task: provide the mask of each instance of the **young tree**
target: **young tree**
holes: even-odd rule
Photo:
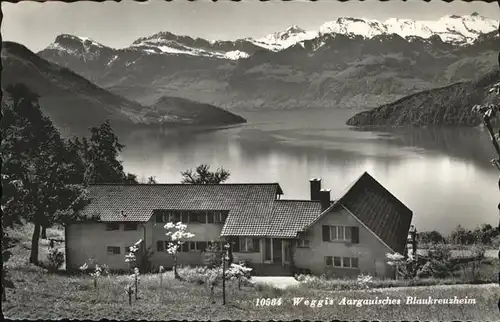
[[[192,184],[219,184],[224,182],[228,180],[230,176],[230,172],[222,167],[218,168],[215,172],[210,171],[210,166],[206,164],[202,164],[197,166],[195,170],[189,169],[181,173],[182,179],[181,183]]]
[[[178,255],[179,251],[182,246],[186,241],[195,235],[186,231],[187,225],[183,224],[179,221],[176,225],[170,222],[163,227],[168,231],[166,234],[170,240],[168,245],[167,252],[172,256],[174,263],[173,267],[174,271],[174,277],[177,279],[181,279],[177,271],[178,259]]]
[[[147,185],[148,184],[156,184],[158,183],[155,177],[153,176],[152,176],[148,177]]]
[[[72,178],[76,170],[74,166],[69,160],[69,154],[64,141],[48,117],[43,114],[38,105],[38,96],[32,92],[23,84],[7,86],[6,91],[10,99],[10,104],[3,105],[4,113],[8,117],[2,120],[2,135],[5,141],[2,141],[2,156],[5,172],[2,179],[16,184],[20,189],[12,189],[9,193],[13,194],[2,199],[2,207],[8,212],[10,217],[23,217],[34,224],[35,228],[33,233],[30,262],[38,264],[38,243],[42,227],[49,227],[55,223],[61,223],[67,219],[66,209],[83,206],[81,197],[84,193],[84,187],[76,182],[70,182],[67,178]]]

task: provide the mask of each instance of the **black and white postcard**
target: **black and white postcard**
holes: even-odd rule
[[[248,320],[435,321],[470,320],[492,321],[500,319],[499,253],[500,165],[500,9],[497,1],[228,1],[150,1],[32,1],[2,2],[1,46],[2,134],[2,310],[4,319],[53,320]]]

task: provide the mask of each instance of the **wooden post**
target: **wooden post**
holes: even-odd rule
[[[415,259],[417,256],[417,232],[416,227],[415,229],[412,233],[412,243],[413,255]]]
[[[136,274],[135,273],[134,271],[135,279],[135,300],[138,300],[138,282],[137,278],[138,278]]]
[[[225,284],[225,267],[227,252],[227,244],[224,248],[225,250],[221,253],[223,254],[222,263],[222,289],[223,305],[227,304],[226,303]]]

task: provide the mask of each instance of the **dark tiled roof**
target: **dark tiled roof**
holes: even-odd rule
[[[319,201],[297,200],[277,200],[274,204],[272,215],[268,222],[266,235],[271,237],[292,238],[296,237],[298,232],[300,231],[317,217],[321,214],[321,205]]]
[[[93,185],[89,187],[91,202],[82,212],[86,217],[99,216],[101,221],[126,221],[147,222],[155,209],[172,210],[229,210],[228,220],[224,228],[238,226],[241,218],[250,218],[245,222],[250,225],[254,225],[260,222],[265,223],[266,221],[260,219],[269,217],[272,211],[272,206],[277,194],[283,193],[277,182],[272,184],[225,184],[203,185],[179,184],[155,184],[115,185],[111,184]],[[256,226],[255,231],[263,231]],[[122,211],[126,217],[122,216]]]
[[[411,210],[407,207],[393,195],[371,176],[365,172],[337,202],[342,205],[355,215],[361,221],[390,247],[395,251],[402,254],[404,250],[409,229],[413,214]]]

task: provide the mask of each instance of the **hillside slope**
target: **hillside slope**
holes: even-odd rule
[[[22,45],[11,42],[3,42],[1,55],[3,64],[2,81],[3,88],[9,84],[24,83],[35,92],[40,95],[40,105],[42,109],[63,132],[86,129],[91,126],[98,125],[108,118],[115,127],[142,126],[203,123],[218,122],[213,117],[208,121],[209,115],[195,115],[191,118],[177,116],[176,112],[180,111],[178,106],[169,111],[169,105],[165,105],[162,109],[156,109],[133,102],[99,87],[68,69],[47,61],[41,58]],[[211,105],[210,109],[226,116],[226,120],[221,124],[245,122],[242,118]],[[183,105],[187,109],[193,109],[206,107],[206,105],[191,101]]]
[[[489,102],[495,98],[488,92],[492,85],[500,81],[500,71],[496,70],[475,81],[461,82],[440,88],[421,92],[405,97],[395,102],[388,104],[366,111],[357,114],[347,121],[347,125],[362,126],[412,126],[443,125],[476,126],[481,123],[481,118],[471,110],[474,105]]]
[[[186,99],[175,97],[160,97],[152,106],[153,109],[159,113],[171,116],[187,123],[199,125],[227,125],[237,123],[243,123],[247,121],[244,118],[216,107],[212,105],[194,102]]]

